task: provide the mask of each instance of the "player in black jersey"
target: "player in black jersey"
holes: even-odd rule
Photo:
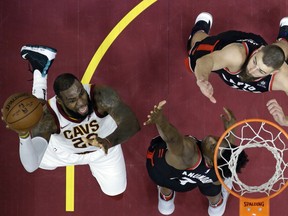
[[[260,36],[252,33],[248,33],[237,31],[227,31],[214,36],[209,36],[208,34],[212,25],[213,19],[210,13],[203,12],[199,14],[196,20],[187,44],[188,57],[187,62],[190,69],[195,75],[197,80],[197,84],[204,95],[209,98],[211,102],[216,103],[216,99],[213,96],[213,87],[209,80],[211,72],[217,73],[224,82],[234,88],[241,90],[257,93],[278,90],[288,93],[288,66],[285,61],[288,56],[288,17],[284,17],[280,22],[280,29],[277,37],[277,41],[271,45],[267,45],[266,41]]]
[[[214,150],[220,137],[208,136],[201,141],[192,136],[184,136],[171,124],[163,114],[162,108],[167,101],[161,101],[157,107],[156,104],[148,116],[148,120],[143,125],[155,124],[158,130],[160,136],[153,138],[147,152],[146,166],[150,177],[158,186],[158,210],[165,215],[173,214],[175,207],[174,203],[175,195],[175,191],[180,192],[186,192],[198,187],[201,193],[207,197],[209,201],[208,214],[211,216],[220,216],[224,213],[229,193],[221,185],[217,178],[213,165]],[[225,129],[235,123],[235,118],[233,114],[230,110],[224,109],[226,115],[221,115]],[[237,163],[236,172],[240,172],[246,164],[248,160],[246,153],[244,151],[240,153]],[[232,182],[229,177],[224,179],[226,186],[232,187]],[[224,176],[232,176],[230,171],[227,166],[224,172]],[[226,150],[224,154],[227,155],[227,160],[229,160],[231,154],[231,150]],[[224,164],[224,160],[218,159],[218,165]],[[233,139],[229,136],[229,142],[233,145]],[[228,145],[228,141],[224,141],[221,146]]]

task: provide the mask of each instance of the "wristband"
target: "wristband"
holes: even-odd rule
[[[23,135],[19,135],[19,136],[21,139],[25,139],[29,137],[30,135],[30,133],[28,131],[27,133]]]

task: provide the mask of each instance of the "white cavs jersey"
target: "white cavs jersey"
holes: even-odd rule
[[[99,149],[98,147],[92,146],[86,144],[82,141],[81,137],[85,137],[89,139],[93,138],[98,137],[104,138],[113,132],[117,127],[117,125],[113,118],[109,115],[101,116],[96,114],[95,111],[88,115],[85,119],[81,121],[70,118],[63,111],[60,106],[56,101],[56,95],[48,101],[48,105],[51,112],[55,117],[55,121],[58,127],[58,133],[52,134],[50,138],[49,144],[53,144],[53,146],[61,149],[70,153],[81,153],[89,151],[94,151]],[[83,85],[92,101],[93,99],[93,92],[90,85]]]

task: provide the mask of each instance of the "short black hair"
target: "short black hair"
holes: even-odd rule
[[[80,82],[78,78],[74,75],[70,73],[62,73],[64,74],[60,74],[55,80],[53,86],[54,91],[56,95],[56,96],[61,98],[60,93],[61,92],[66,90],[72,86],[76,80]]]
[[[279,69],[283,64],[285,60],[285,55],[283,49],[276,45],[271,44],[273,45],[268,45],[262,48],[263,56],[262,60],[265,65],[274,69]]]
[[[220,159],[217,160],[217,166],[222,168],[218,168],[218,170],[220,174],[223,178],[228,178],[232,176],[232,174],[228,166],[227,161],[229,161],[231,157],[231,154],[235,151],[237,146],[231,143],[229,148],[225,148],[220,154]],[[244,150],[239,154],[236,167],[236,171],[237,173],[241,173],[241,169],[245,167],[248,161],[249,161],[248,156]]]

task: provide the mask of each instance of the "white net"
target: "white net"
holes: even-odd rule
[[[224,147],[219,146],[218,152],[225,163],[218,166],[219,173],[224,177],[229,177],[224,175],[224,167],[227,166],[232,174],[231,178],[233,183],[233,191],[241,195],[241,196],[254,193],[270,196],[284,187],[288,180],[288,149],[285,144],[287,142],[287,135],[267,121],[247,121],[240,125],[239,125],[226,133],[223,139],[225,139],[229,146]],[[243,181],[247,182],[249,176],[239,178],[237,171],[237,163],[240,153],[245,150],[245,152],[253,150],[257,152],[255,157],[263,152],[263,149],[271,155],[272,155],[275,161],[271,161],[271,157],[268,162],[269,166],[275,165],[275,172],[263,184],[257,185],[249,185]],[[267,166],[263,167],[252,167],[256,169],[254,176],[258,172],[265,172]],[[232,151],[230,159],[228,159],[223,156],[226,150]],[[248,162],[249,167],[254,165],[249,162]],[[245,168],[242,171],[243,174],[245,172]],[[254,178],[253,173],[251,178]],[[233,140],[233,143],[230,141]]]

